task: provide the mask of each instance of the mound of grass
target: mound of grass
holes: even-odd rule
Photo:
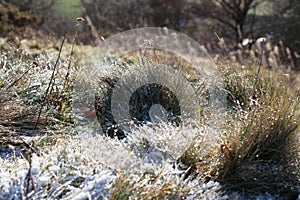
[[[297,172],[295,166],[299,166],[299,161],[295,157],[300,150],[298,141],[299,135],[299,99],[293,94],[285,80],[280,80],[280,76],[272,74],[263,74],[256,89],[258,94],[253,104],[246,107],[247,111],[240,115],[236,125],[228,132],[227,139],[227,144],[222,145],[222,151],[225,156],[224,158],[222,172],[219,178],[224,182],[237,188],[246,190],[247,188],[278,193],[289,192],[293,192],[292,186],[296,184],[299,180],[299,171]],[[289,189],[284,188],[289,187]]]
[[[194,168],[199,173],[206,178],[217,180],[222,184],[225,191],[238,191],[244,194],[255,194],[262,193],[279,194],[289,199],[297,198],[300,176],[299,168],[300,164],[299,154],[300,150],[299,135],[299,120],[300,116],[299,107],[299,99],[290,84],[289,80],[285,77],[271,71],[262,71],[255,86],[255,75],[252,71],[246,70],[240,71],[229,67],[224,70],[225,86],[228,93],[228,120],[224,130],[224,137],[220,139],[219,144],[203,155],[203,149],[198,148],[204,145],[206,140],[200,139],[198,143],[194,144],[182,157],[181,161]]]

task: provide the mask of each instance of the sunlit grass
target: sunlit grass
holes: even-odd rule
[[[228,130],[226,143],[221,152],[224,154],[219,177],[221,181],[227,183],[232,187],[245,190],[250,189],[254,189],[257,191],[282,192],[297,192],[292,186],[296,184],[299,180],[299,172],[295,171],[295,166],[300,166],[299,158],[295,158],[299,152],[299,143],[296,142],[299,138],[299,120],[300,116],[299,109],[299,100],[289,85],[287,81],[279,75],[272,72],[264,71],[260,76],[255,93],[254,98],[248,100],[254,102],[243,108],[244,112],[237,114],[235,125]],[[291,187],[290,191],[281,191],[286,187]],[[280,184],[276,183],[280,180]],[[254,80],[254,75],[251,79]]]
[[[32,177],[36,187],[28,196],[39,198],[64,198],[86,197],[93,192],[98,195],[102,194],[111,199],[126,199],[130,198],[145,199],[158,199],[205,198],[205,185],[212,185],[216,182],[214,189],[216,199],[224,193],[228,194],[237,191],[244,195],[263,193],[283,194],[288,198],[294,197],[299,193],[300,167],[299,99],[288,77],[282,75],[269,70],[263,70],[260,74],[256,85],[254,85],[256,72],[249,69],[240,69],[227,66],[221,69],[224,80],[224,89],[228,95],[224,121],[215,121],[220,124],[219,129],[211,129],[205,122],[206,112],[201,112],[199,127],[187,128],[182,128],[162,126],[154,128],[149,126],[140,127],[127,136],[127,141],[122,141],[95,134],[81,136],[76,135],[71,123],[63,123],[65,115],[62,108],[70,108],[71,97],[67,95],[71,86],[65,92],[61,85],[64,80],[66,61],[61,61],[53,89],[48,102],[49,110],[45,110],[44,117],[54,117],[51,123],[63,125],[69,128],[63,129],[58,126],[55,130],[48,130],[51,134],[43,135],[34,142],[40,154],[34,154],[32,159],[34,166]],[[20,119],[20,115],[28,112],[24,107],[28,109],[39,105],[49,77],[48,73],[55,56],[48,57],[42,54],[34,60],[29,54],[18,54],[1,54],[0,61],[0,82],[4,82],[0,88],[2,95],[0,99],[7,103],[17,99],[21,101],[14,102],[14,106],[3,104],[0,117],[3,125],[5,117],[12,119]],[[23,198],[28,164],[26,155],[13,155],[13,159],[0,158],[1,166],[0,173],[4,174],[2,179],[12,185],[0,181],[3,186],[3,199],[18,191],[16,198]],[[1,147],[12,145],[11,141],[7,140],[7,136],[0,135]],[[33,67],[20,81],[8,88],[8,86],[30,67]],[[80,63],[80,59],[89,59],[87,53],[79,51],[75,55],[79,57],[75,64]],[[188,135],[187,141],[192,141],[185,151],[186,146],[178,134]],[[172,62],[185,66],[184,61],[173,60]],[[186,67],[184,73],[192,73],[194,69]],[[127,62],[137,62],[131,57],[127,57]],[[40,65],[34,67],[32,61],[39,61]],[[6,108],[14,108],[14,112],[7,113]],[[74,66],[72,73],[76,74],[78,67]],[[37,87],[31,87],[35,82],[41,82]],[[161,54],[153,55],[159,60]],[[158,157],[160,162],[152,162]],[[165,59],[170,60],[171,55]],[[67,60],[67,55],[62,58]],[[16,108],[17,102],[20,106]]]
[[[290,198],[297,194],[297,190],[295,186],[299,183],[300,177],[299,171],[297,166],[300,166],[299,154],[300,150],[299,145],[299,100],[286,78],[271,71],[263,70],[254,89],[255,73],[245,70],[242,71],[230,69],[231,74],[225,73],[226,87],[229,94],[228,99],[229,103],[228,122],[225,126],[224,133],[220,143],[210,153],[206,154],[207,158],[203,157],[203,148],[198,148],[206,144],[201,140],[184,154],[182,161],[192,167],[206,178],[212,178],[219,181],[224,184],[223,190],[236,190],[242,192],[257,194],[263,192],[287,194]]]

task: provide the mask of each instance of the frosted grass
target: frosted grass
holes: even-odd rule
[[[33,154],[32,160],[31,179],[34,184],[33,188],[30,184],[30,192],[27,197],[34,199],[55,199],[59,198],[66,199],[92,199],[96,198],[103,199],[108,199],[115,186],[117,178],[121,176],[124,177],[132,183],[142,187],[147,180],[140,181],[144,174],[150,173],[160,177],[153,185],[146,185],[142,191],[159,189],[168,183],[172,183],[175,188],[180,188],[184,191],[186,191],[183,195],[189,199],[208,195],[217,197],[219,195],[220,184],[212,182],[210,186],[205,186],[203,182],[199,179],[193,180],[185,180],[181,177],[187,172],[178,168],[175,161],[181,154],[180,144],[175,146],[176,138],[176,134],[186,131],[192,136],[197,133],[197,129],[180,129],[175,127],[171,128],[166,125],[159,127],[154,127],[145,126],[132,131],[125,140],[112,139],[92,132],[69,137],[65,139],[59,139],[55,145],[42,149],[40,155]],[[21,156],[10,159],[0,158],[0,199],[24,199],[29,165],[26,159]],[[147,137],[149,146],[145,145],[145,137]],[[137,199],[142,194],[135,193]]]

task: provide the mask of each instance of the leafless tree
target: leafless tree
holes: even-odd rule
[[[165,26],[172,29],[179,30],[179,29],[185,21],[184,19],[187,12],[183,12],[187,4],[185,0],[125,0],[121,1],[117,0],[81,0],[83,6],[85,10],[85,14],[89,16],[94,26],[101,32],[105,32],[109,34],[134,28],[138,27],[151,26],[156,26],[161,27]]]
[[[216,20],[230,28],[235,34],[235,40],[237,45],[242,42],[243,38],[247,37],[252,31],[253,24],[255,19],[254,20],[255,13],[253,16],[250,20],[251,20],[251,25],[248,31],[245,30],[245,26],[246,20],[251,9],[256,10],[254,9],[265,0],[203,0],[198,2],[198,6],[197,7],[201,15],[212,18]]]

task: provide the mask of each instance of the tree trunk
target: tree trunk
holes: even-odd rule
[[[236,40],[237,46],[242,43],[243,37],[243,24],[239,23],[237,23],[236,26]]]

